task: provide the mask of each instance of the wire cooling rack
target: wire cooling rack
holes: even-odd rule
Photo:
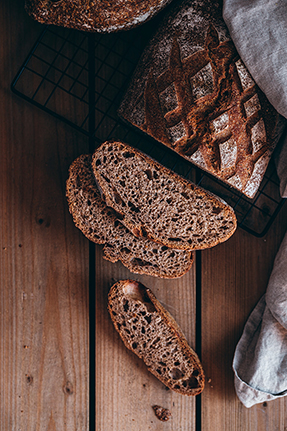
[[[261,237],[265,235],[284,202],[279,193],[279,183],[273,162],[271,161],[255,198],[251,200],[213,177],[197,168],[170,150],[122,122],[117,115],[117,110],[137,62],[152,31],[152,25],[148,23],[137,29],[126,32],[104,35],[83,33],[78,31],[52,26],[45,27],[13,81],[11,87],[14,93],[73,127],[88,136],[94,147],[108,139],[120,139],[142,150],[168,167],[221,197],[234,208],[239,226],[255,236]]]

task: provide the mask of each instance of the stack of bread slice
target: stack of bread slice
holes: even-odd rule
[[[76,225],[88,239],[104,246],[104,257],[113,262],[119,260],[133,273],[146,274],[163,278],[176,278],[185,274],[192,265],[192,251],[212,247],[228,239],[236,230],[236,219],[233,209],[220,199],[166,168],[145,154],[128,145],[118,141],[106,141],[91,155],[83,155],[77,158],[70,167],[66,193],[71,214]]]

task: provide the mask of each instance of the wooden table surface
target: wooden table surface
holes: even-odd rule
[[[113,264],[103,260],[101,246],[93,247],[74,225],[68,210],[65,194],[65,184],[70,163],[79,155],[90,151],[87,137],[11,93],[10,83],[42,29],[41,25],[31,20],[24,11],[23,1],[3,0],[0,4],[1,59],[0,76],[0,173],[1,195],[0,211],[1,223],[0,252],[1,259],[0,346],[0,431],[89,431],[136,431],[155,430],[192,431],[287,430],[286,400],[282,399],[246,409],[237,399],[233,384],[232,360],[235,348],[248,315],[266,289],[274,258],[287,227],[287,205],[283,207],[265,237],[258,239],[240,228],[228,242],[196,254],[196,261],[189,273],[177,280],[166,281],[146,276],[133,275],[119,263]],[[206,386],[202,395],[196,398],[185,397],[167,390],[155,377],[148,373],[142,362],[126,349],[112,325],[107,312],[107,292],[115,280],[133,277],[150,287],[179,323],[189,342],[199,352],[206,375]],[[152,407],[155,403],[171,409],[172,419],[165,424],[155,417]]]

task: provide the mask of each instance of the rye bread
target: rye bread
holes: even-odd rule
[[[89,240],[99,244],[103,244],[104,257],[111,262],[115,262],[119,260],[133,273],[144,274],[150,275],[162,278],[176,278],[185,274],[190,268],[193,261],[193,257],[191,253],[187,251],[173,250],[144,238],[137,238],[125,227],[121,223],[116,213],[103,202],[100,196],[91,167],[91,155],[82,155],[74,161],[70,167],[66,190],[70,213],[71,213],[75,224]]]
[[[240,191],[250,198],[255,196],[268,164],[273,150],[281,135],[286,122],[274,109],[252,78],[237,52],[222,18],[221,2],[210,0],[185,0],[175,3],[146,48],[136,70],[119,109],[119,114],[122,118],[176,152],[189,161]]]
[[[25,0],[25,8],[28,14],[34,19],[44,24],[50,24],[72,28],[84,31],[92,31],[102,33],[109,33],[132,28],[144,23],[156,14],[168,4],[172,0],[118,0],[116,1],[104,0]]]
[[[108,298],[108,309],[115,328],[118,332],[126,347],[134,352],[138,357],[142,358],[151,373],[155,375],[159,380],[169,388],[184,395],[197,395],[203,391],[205,378],[202,366],[198,357],[194,350],[189,346],[185,337],[175,320],[160,303],[149,288],[133,280],[121,280],[111,287]]]
[[[109,207],[113,208],[121,217],[121,222],[137,236],[151,239],[171,248],[190,250],[210,248],[228,239],[234,232],[236,228],[236,219],[233,209],[222,200],[185,179],[163,166],[140,151],[122,142],[108,141],[95,150],[92,160],[92,168],[103,198]]]

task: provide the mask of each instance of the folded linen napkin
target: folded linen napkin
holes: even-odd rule
[[[271,400],[287,395],[287,263],[287,234],[286,234],[276,257],[266,293],[260,300],[251,314],[248,319],[241,337],[237,345],[233,362],[233,367],[235,375],[235,389],[238,397],[246,407],[251,407],[258,403]]]
[[[268,285],[266,293],[260,300],[248,319],[235,351],[233,363],[235,378],[235,389],[238,397],[247,408],[259,403],[275,399],[287,395],[287,232],[275,260],[273,270]],[[287,13],[286,0],[224,0],[223,17],[228,27],[235,46],[254,79],[270,101],[280,114],[287,118]],[[287,197],[287,130],[284,134],[275,151],[275,161],[280,182],[280,192],[282,197]]]

